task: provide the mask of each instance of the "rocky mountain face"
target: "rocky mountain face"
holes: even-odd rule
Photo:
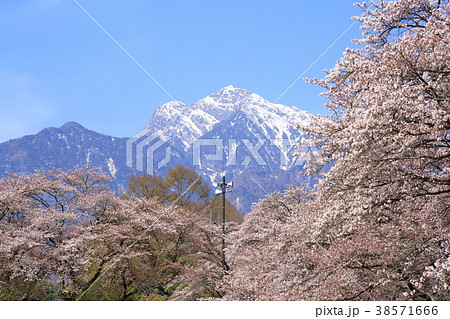
[[[232,86],[228,86],[189,106],[179,102],[170,102],[159,107],[151,117],[146,127],[132,138],[116,138],[91,131],[74,122],[69,122],[59,128],[47,128],[35,135],[27,136],[0,144],[0,175],[10,172],[31,172],[56,168],[69,169],[81,165],[88,164],[99,167],[113,177],[113,188],[117,190],[126,187],[130,175],[144,172],[150,174],[165,174],[169,168],[181,163],[196,170],[212,182],[225,172],[227,181],[234,181],[233,190],[228,196],[243,214],[250,212],[251,204],[271,192],[284,190],[288,184],[310,182],[298,174],[303,168],[302,158],[293,156],[296,151],[295,147],[305,135],[295,127],[299,123],[308,123],[310,114],[296,108],[268,102],[258,95],[243,89]]]
[[[230,85],[190,105],[186,105],[181,102],[170,102],[161,106],[151,117],[146,128],[152,131],[159,131],[162,136],[170,137],[175,141],[180,142],[185,152],[192,146],[193,141],[218,127],[228,124],[235,126],[238,119],[245,118],[249,120],[243,128],[247,129],[257,137],[262,138],[295,139],[299,136],[299,131],[294,127],[297,123],[308,121],[310,114],[293,107],[271,103],[260,96],[247,90]],[[236,137],[237,132],[232,133],[230,137]]]
[[[293,156],[298,151],[295,147],[305,135],[295,127],[300,123],[308,123],[310,114],[297,108],[271,103],[260,96],[241,88],[228,86],[190,105],[186,105],[180,102],[171,102],[163,105],[153,114],[147,125],[128,147],[129,155],[129,166],[148,173],[164,173],[167,168],[180,162],[194,168],[212,182],[225,172],[228,181],[234,181],[234,188],[229,197],[241,212],[249,213],[252,202],[256,201],[271,192],[284,190],[287,184],[310,182],[298,174],[302,171],[304,162],[301,157]]]
[[[126,185],[130,175],[137,172],[125,165],[126,138],[117,138],[101,134],[87,129],[75,122],[69,122],[58,128],[47,128],[34,135],[26,136],[0,144],[0,176],[10,173],[30,173],[58,168],[65,170],[72,169],[82,165],[90,165],[101,168],[101,170],[110,174],[113,179],[112,188],[116,190]]]

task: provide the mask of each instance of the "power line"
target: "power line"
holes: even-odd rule
[[[338,42],[353,26],[357,21],[354,21],[334,42],[324,51],[320,54],[318,58],[308,66],[294,82],[273,102],[275,103],[280,99],[298,82],[320,59]]]
[[[155,83],[174,101],[176,101],[173,97],[146,69],[127,51],[111,34],[107,32],[103,26],[82,6],[75,0],[73,0],[78,7],[83,10],[88,17],[112,40],[113,40],[118,47],[140,68],[146,75],[152,79],[154,83]]]

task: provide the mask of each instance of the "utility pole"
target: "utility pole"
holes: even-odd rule
[[[230,269],[227,268],[229,268],[226,262],[225,253],[225,245],[226,225],[226,210],[225,206],[226,200],[226,189],[225,174],[223,174],[222,179],[222,262],[224,269],[224,273]]]
[[[221,222],[222,230],[222,259],[223,271],[225,275],[229,270],[229,266],[226,262],[225,250],[226,246],[225,240],[226,230],[226,191],[230,192],[232,190],[227,190],[227,188],[231,188],[233,186],[232,182],[227,184],[226,181],[225,173],[223,173],[222,176],[222,181],[220,182],[214,182],[213,185],[220,188],[220,191],[218,188],[215,192],[216,195],[222,195],[222,224]]]

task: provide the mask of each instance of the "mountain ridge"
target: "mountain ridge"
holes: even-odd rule
[[[296,128],[299,123],[305,124],[309,122],[312,115],[295,107],[271,103],[255,93],[235,86],[229,85],[205,97],[194,103],[187,105],[178,101],[164,104],[151,116],[145,129],[149,131],[147,135],[156,133],[172,147],[182,146],[182,150],[190,162],[187,166],[193,167],[206,177],[213,181],[225,170],[228,178],[233,179],[250,169],[258,172],[265,171],[267,176],[266,180],[270,180],[271,172],[288,172],[297,176],[302,170],[302,163],[294,155],[295,151],[294,146],[299,144],[305,134]],[[245,202],[245,192],[238,191],[229,195],[236,203]],[[246,202],[240,209],[248,212],[252,203]],[[280,190],[279,185],[273,188],[268,186],[269,191]],[[235,197],[240,192],[244,197]],[[299,176],[298,182],[305,182]],[[165,157],[159,154],[159,160]],[[281,180],[293,180],[287,177]],[[261,198],[261,192],[257,197]]]
[[[286,183],[297,182],[305,182],[298,173],[302,171],[302,164],[294,161],[294,147],[304,135],[296,127],[296,123],[309,120],[309,113],[296,108],[268,102],[255,93],[233,86],[228,86],[190,105],[172,101],[161,106],[152,114],[145,128],[145,134],[134,139],[135,143],[131,143],[134,165],[128,166],[127,143],[131,139],[108,136],[88,129],[76,122],[70,121],[59,127],[46,128],[33,135],[27,135],[0,144],[0,177],[8,172],[29,173],[59,168],[66,170],[87,164],[98,167],[113,177],[112,189],[119,191],[125,189],[130,175],[145,172],[153,174],[166,174],[169,167],[181,164],[195,169],[202,175],[212,181],[225,170],[227,174],[227,179],[240,181],[229,196],[241,212],[248,213],[254,200],[264,197],[266,193],[255,186],[251,176],[267,183],[264,188],[269,192],[282,190]],[[221,142],[223,147],[215,152],[220,155],[214,160],[206,158],[214,154],[215,145],[193,145],[207,141]],[[149,148],[159,146],[152,155],[155,171],[147,172]],[[136,165],[138,149],[142,154],[142,169],[138,170]],[[166,139],[146,141],[155,132]]]
[[[90,165],[98,167],[104,171],[110,173],[114,180],[119,180],[121,186],[135,170],[125,167],[125,143],[128,138],[118,138],[96,132],[88,129],[76,122],[70,121],[59,127],[52,127],[44,128],[34,135],[28,135],[5,142],[0,144],[0,176],[10,173],[30,173],[58,168],[65,170],[72,169],[82,165]],[[119,184],[115,183],[113,188],[118,189]]]
[[[309,113],[292,106],[286,106],[269,102],[257,94],[236,86],[230,85],[205,97],[194,103],[187,105],[179,101],[171,101],[159,107],[150,118],[146,127],[154,131],[158,131],[164,136],[169,136],[176,139],[177,141],[182,140],[185,152],[193,141],[200,137],[212,129],[213,126],[231,117],[234,113],[243,112],[261,127],[265,127],[262,118],[264,114],[264,122],[275,121],[278,126],[286,128],[291,125],[295,130],[296,121],[301,122],[308,121],[310,117]],[[289,133],[285,130],[273,138],[289,138],[281,133]],[[273,132],[279,131],[272,126],[270,129]],[[263,132],[268,130],[263,128]],[[179,136],[181,132],[184,136]]]

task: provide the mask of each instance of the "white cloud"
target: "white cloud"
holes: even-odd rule
[[[0,143],[12,138],[16,138],[28,134],[32,134],[45,127],[45,122],[50,119],[52,113],[52,107],[37,93],[32,80],[26,76],[20,76],[0,73],[0,117],[1,121],[0,128]]]

